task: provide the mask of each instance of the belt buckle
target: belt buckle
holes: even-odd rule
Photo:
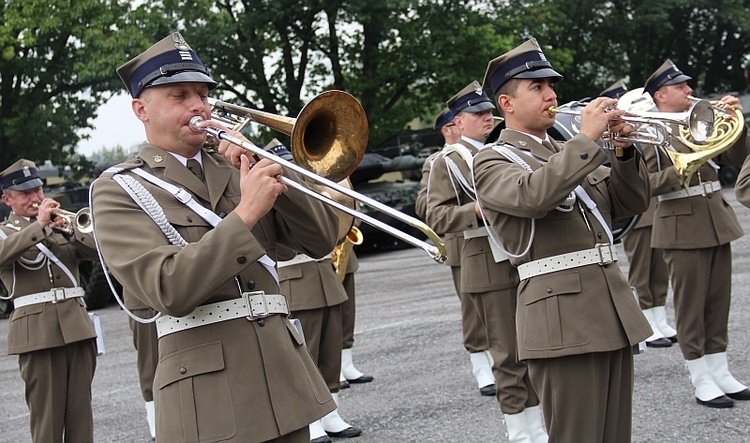
[[[65,294],[65,289],[63,288],[52,288],[50,291],[53,297],[52,303],[56,303],[59,301],[63,301],[66,299]]]
[[[615,259],[614,258],[614,253],[612,249],[612,245],[605,243],[598,243],[596,247],[599,257],[599,266],[605,266],[614,263]]]
[[[270,313],[266,296],[264,291],[251,291],[247,292],[243,292],[242,296],[248,307],[249,315],[245,318],[250,321],[265,318],[270,316]],[[256,308],[253,304],[251,299],[257,299],[257,296],[260,296],[260,306]]]
[[[705,183],[701,183],[702,191],[702,195],[706,196],[707,195],[711,195],[714,191],[713,186],[713,182],[703,182]]]

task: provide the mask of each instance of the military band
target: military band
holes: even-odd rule
[[[224,126],[212,118],[208,97],[219,84],[180,33],[174,32],[116,69],[132,99],[131,110],[143,124],[147,138],[135,158],[108,169],[91,185],[92,233],[62,217],[59,203],[45,196],[35,163],[22,158],[0,172],[3,200],[13,211],[0,228],[0,277],[16,307],[9,321],[8,354],[17,355],[28,407],[31,438],[34,442],[94,442],[91,385],[96,367],[96,333],[82,297],[77,261],[102,258],[107,270],[122,284],[149,433],[157,441],[320,443],[362,434],[341,417],[339,390],[353,383],[368,383],[374,379],[358,370],[353,362],[356,255],[348,254],[342,279],[332,261],[342,222],[330,205],[290,189],[294,185],[309,187],[294,172],[269,158],[260,159],[225,138],[207,144],[206,128]],[[474,80],[451,97],[434,122],[446,143],[425,161],[415,211],[444,240],[454,288],[459,297],[463,340],[481,396],[495,396],[510,443],[630,442],[635,375],[634,352],[642,341],[650,347],[679,346],[699,405],[722,409],[750,399],[750,390],[730,372],[728,323],[732,291],[732,242],[744,234],[736,215],[720,191],[717,161],[741,167],[735,188],[737,200],[750,208],[750,145],[745,128],[715,155],[706,155],[694,170],[684,170],[678,156],[694,152],[677,122],[669,122],[666,143],[632,142],[639,129],[617,102],[627,90],[623,80],[613,84],[579,111],[577,134],[563,144],[549,136],[558,103],[556,84],[563,80],[534,37],[488,62],[482,84]],[[690,78],[668,59],[645,82],[642,93],[653,101],[653,113],[685,113],[694,110]],[[611,221],[624,216],[641,216],[622,242],[630,265],[627,279],[619,268]],[[715,116],[742,110],[738,98],[729,95],[711,104]],[[670,282],[674,293],[676,330],[667,323],[666,300]],[[239,131],[225,129],[232,137],[248,141]],[[497,114],[503,117],[503,126],[495,128]]]

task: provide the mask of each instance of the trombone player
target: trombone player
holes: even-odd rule
[[[126,292],[163,314],[157,321],[159,357],[153,386],[158,441],[309,442],[308,425],[336,408],[332,398],[299,333],[288,318],[289,308],[280,292],[275,264],[277,244],[284,244],[318,259],[333,250],[337,238],[337,218],[332,209],[298,193],[286,193],[288,187],[279,180],[283,167],[265,158],[253,164],[247,155],[239,155],[240,168],[235,168],[213,149],[204,149],[207,134],[192,130],[189,122],[198,115],[208,125],[222,126],[211,119],[207,95],[218,85],[179,32],[172,33],[116,70],[132,96],[131,109],[144,125],[147,140],[135,158],[107,171],[91,185],[94,228],[103,259]],[[226,130],[243,139],[237,131]],[[172,191],[176,186],[180,200]]]
[[[729,373],[727,353],[728,335],[728,321],[731,299],[731,282],[732,256],[730,242],[742,236],[743,231],[734,212],[722,195],[716,165],[710,158],[706,158],[688,183],[683,183],[684,175],[680,167],[675,166],[665,150],[652,146],[644,149],[652,186],[652,194],[659,199],[654,218],[651,247],[663,249],[674,293],[676,328],[680,348],[688,368],[698,404],[714,408],[732,407],[735,400],[750,400],[750,391]],[[690,79],[672,61],[666,60],[646,81],[644,89],[653,99],[656,109],[660,112],[683,112],[692,105]],[[747,128],[742,128],[738,139],[720,154],[727,163],[741,165],[748,153]],[[673,126],[670,149],[679,153],[692,153],[686,141],[677,135],[677,131]],[[742,110],[739,99],[733,96],[724,96],[719,103],[731,110]]]

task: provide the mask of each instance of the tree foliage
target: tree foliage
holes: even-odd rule
[[[140,3],[135,9],[126,0],[10,0],[0,4],[0,63],[0,165],[22,156],[62,164],[74,163],[79,129],[90,127],[98,105],[123,88],[115,73],[116,67],[172,31],[181,31],[220,83],[216,95],[252,108],[294,117],[313,96],[329,88],[347,91],[360,100],[368,115],[371,146],[417,120],[417,125],[430,126],[447,99],[474,79],[481,81],[489,60],[535,36],[555,68],[566,77],[558,86],[560,102],[596,95],[616,80],[624,78],[631,88],[638,87],[668,57],[692,78],[698,94],[745,89],[750,42],[750,0],[611,0],[604,2],[585,0],[167,0]]]

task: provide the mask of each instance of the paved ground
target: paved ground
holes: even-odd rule
[[[354,348],[355,362],[360,369],[375,376],[374,382],[341,391],[342,416],[365,431],[353,443],[417,442],[508,442],[495,398],[480,397],[471,375],[468,354],[462,349],[458,300],[453,291],[448,269],[435,263],[420,250],[410,249],[362,257],[358,274],[358,314]],[[731,410],[711,410],[697,405],[679,349],[674,347],[663,350],[653,350],[636,357],[633,427],[633,442],[714,442],[737,443],[750,441],[750,402],[739,403]],[[97,442],[149,442],[143,406],[138,388],[134,353],[125,314],[114,306],[99,311],[105,330],[107,353],[99,358],[93,388],[94,402],[95,438]],[[750,297],[750,240],[749,236],[734,242],[734,296],[730,321],[729,365],[737,378],[750,385]],[[0,442],[29,442],[28,417],[16,356],[1,356],[0,361],[0,417],[3,422]],[[732,190],[724,193],[734,207],[746,231],[750,233],[750,209],[737,205]],[[7,319],[0,322],[0,350],[6,347]],[[668,304],[670,322],[673,314],[670,296]],[[625,270],[628,264],[624,259],[621,264]]]

